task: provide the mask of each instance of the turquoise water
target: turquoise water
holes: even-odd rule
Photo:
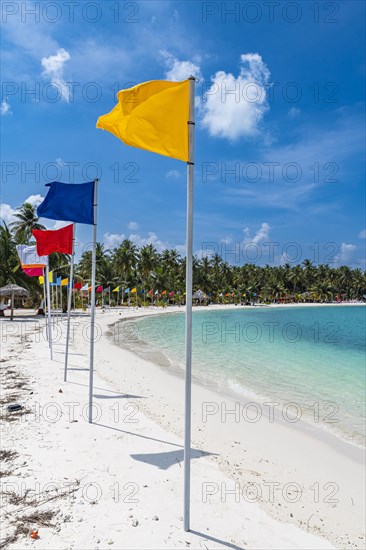
[[[193,313],[193,374],[200,382],[243,401],[253,401],[262,404],[266,401],[280,403],[273,408],[282,414],[286,411],[285,419],[301,419],[310,422],[316,422],[321,428],[333,431],[341,437],[363,445],[365,419],[365,306],[311,307],[271,308],[216,310],[199,311]],[[184,313],[178,313],[144,318],[136,322],[136,334],[140,342],[156,353],[161,353],[170,366],[184,366]],[[292,401],[298,406],[286,406]]]

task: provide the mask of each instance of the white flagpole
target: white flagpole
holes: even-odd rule
[[[94,334],[95,312],[95,289],[96,267],[96,247],[97,225],[97,205],[98,179],[95,179],[94,186],[94,193],[93,210],[94,214],[93,235],[92,262],[92,279],[91,283],[92,287],[91,292],[91,319],[90,342],[90,357],[89,380],[89,423],[91,423],[93,419],[92,409],[93,403],[93,380],[94,358]]]
[[[45,285],[46,277],[45,268],[43,268],[43,294],[44,306],[45,322],[46,334],[46,338],[49,339],[48,333],[47,316],[47,310],[46,291],[46,283]]]
[[[52,303],[51,307],[52,311],[52,318],[53,326],[55,326],[55,322],[54,317],[55,319],[54,302],[54,288],[52,285],[51,289],[52,297]]]
[[[52,338],[52,332],[51,311],[51,300],[50,293],[49,272],[49,267],[47,264],[46,268],[46,272],[47,298],[47,303],[48,325],[48,329],[49,343],[51,360],[53,359]]]
[[[193,260],[192,256],[193,242],[193,200],[194,178],[194,117],[195,87],[195,77],[191,76],[189,79],[190,83],[190,100],[188,130],[188,144],[189,160],[187,164],[187,210],[186,243],[186,306],[185,329],[185,420],[184,445],[184,531],[190,531],[190,471],[191,449],[191,380],[192,358],[192,268]]]
[[[62,284],[61,282],[60,289],[60,301],[61,317],[61,323],[62,321],[62,315],[63,311],[61,310],[63,310],[62,305]]]
[[[74,242],[75,238],[76,224],[74,224],[73,229],[72,253],[71,255],[70,266],[69,285],[67,315],[67,325],[66,344],[65,355],[64,378],[65,383],[67,380],[68,355],[69,349],[70,327],[71,307],[72,297],[73,279],[74,257]]]
[[[55,295],[56,309],[56,322],[58,325],[58,298],[57,281],[57,277],[56,279]]]

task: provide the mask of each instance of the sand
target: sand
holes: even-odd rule
[[[89,348],[87,338],[88,316],[74,317],[68,383],[63,382],[65,320],[58,323],[59,340],[54,347],[54,361],[50,361],[47,341],[39,330],[45,322],[17,310],[17,320],[12,324],[6,318],[1,321],[2,340],[1,371],[3,383],[2,400],[2,449],[18,454],[3,454],[1,541],[11,540],[17,527],[19,532],[17,539],[6,544],[10,548],[94,549],[115,548],[127,549],[190,548],[260,548],[267,549],[364,548],[364,451],[306,424],[297,425],[264,416],[254,424],[243,417],[244,401],[240,404],[198,384],[193,385],[192,446],[192,482],[191,533],[184,533],[182,524],[183,454],[183,379],[121,347],[110,338],[114,323],[122,318],[159,314],[161,310],[98,311],[94,391],[95,413],[93,425],[87,422]],[[17,401],[24,409],[9,416],[5,401]],[[28,532],[38,530],[38,540],[32,540]],[[239,416],[223,413],[239,409]]]

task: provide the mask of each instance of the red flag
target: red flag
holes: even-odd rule
[[[103,292],[103,286],[98,286],[96,290],[97,293],[99,293]]]
[[[44,275],[43,274],[43,268],[30,268],[22,267],[23,270],[25,274],[31,277],[40,276]]]
[[[81,289],[82,287],[82,283],[80,282],[75,282],[73,288],[76,289]]]
[[[71,224],[58,230],[32,230],[32,233],[36,240],[36,246],[38,256],[44,255],[48,255],[54,252],[57,252],[67,254],[72,254],[73,236],[73,224]]]
[[[153,295],[153,290],[150,290],[149,293],[149,295]]]

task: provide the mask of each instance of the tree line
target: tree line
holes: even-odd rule
[[[366,273],[358,268],[354,269],[344,265],[335,267],[324,264],[316,265],[307,259],[297,265],[259,266],[252,263],[247,263],[241,266],[228,264],[217,253],[209,257],[193,258],[193,291],[201,290],[210,301],[220,303],[229,303],[282,302],[286,301],[301,302],[331,302],[337,300],[363,300],[366,295]],[[96,284],[104,288],[137,289],[134,299],[138,301],[148,303],[155,299],[155,292],[158,291],[157,299],[165,302],[184,303],[186,260],[174,249],[167,249],[160,252],[151,244],[139,247],[129,239],[125,239],[117,246],[112,249],[106,249],[103,243],[97,243],[96,256]],[[0,287],[10,282],[28,288],[34,301],[42,296],[42,289],[37,278],[30,278],[21,270],[15,244],[33,244],[32,229],[46,229],[39,222],[33,205],[25,203],[15,212],[15,221],[8,225],[3,221],[0,227]],[[75,266],[75,280],[90,284],[92,251],[85,251]],[[51,269],[64,278],[68,277],[70,258],[62,254],[51,254],[49,260]],[[116,302],[116,294],[111,293],[112,303]]]

